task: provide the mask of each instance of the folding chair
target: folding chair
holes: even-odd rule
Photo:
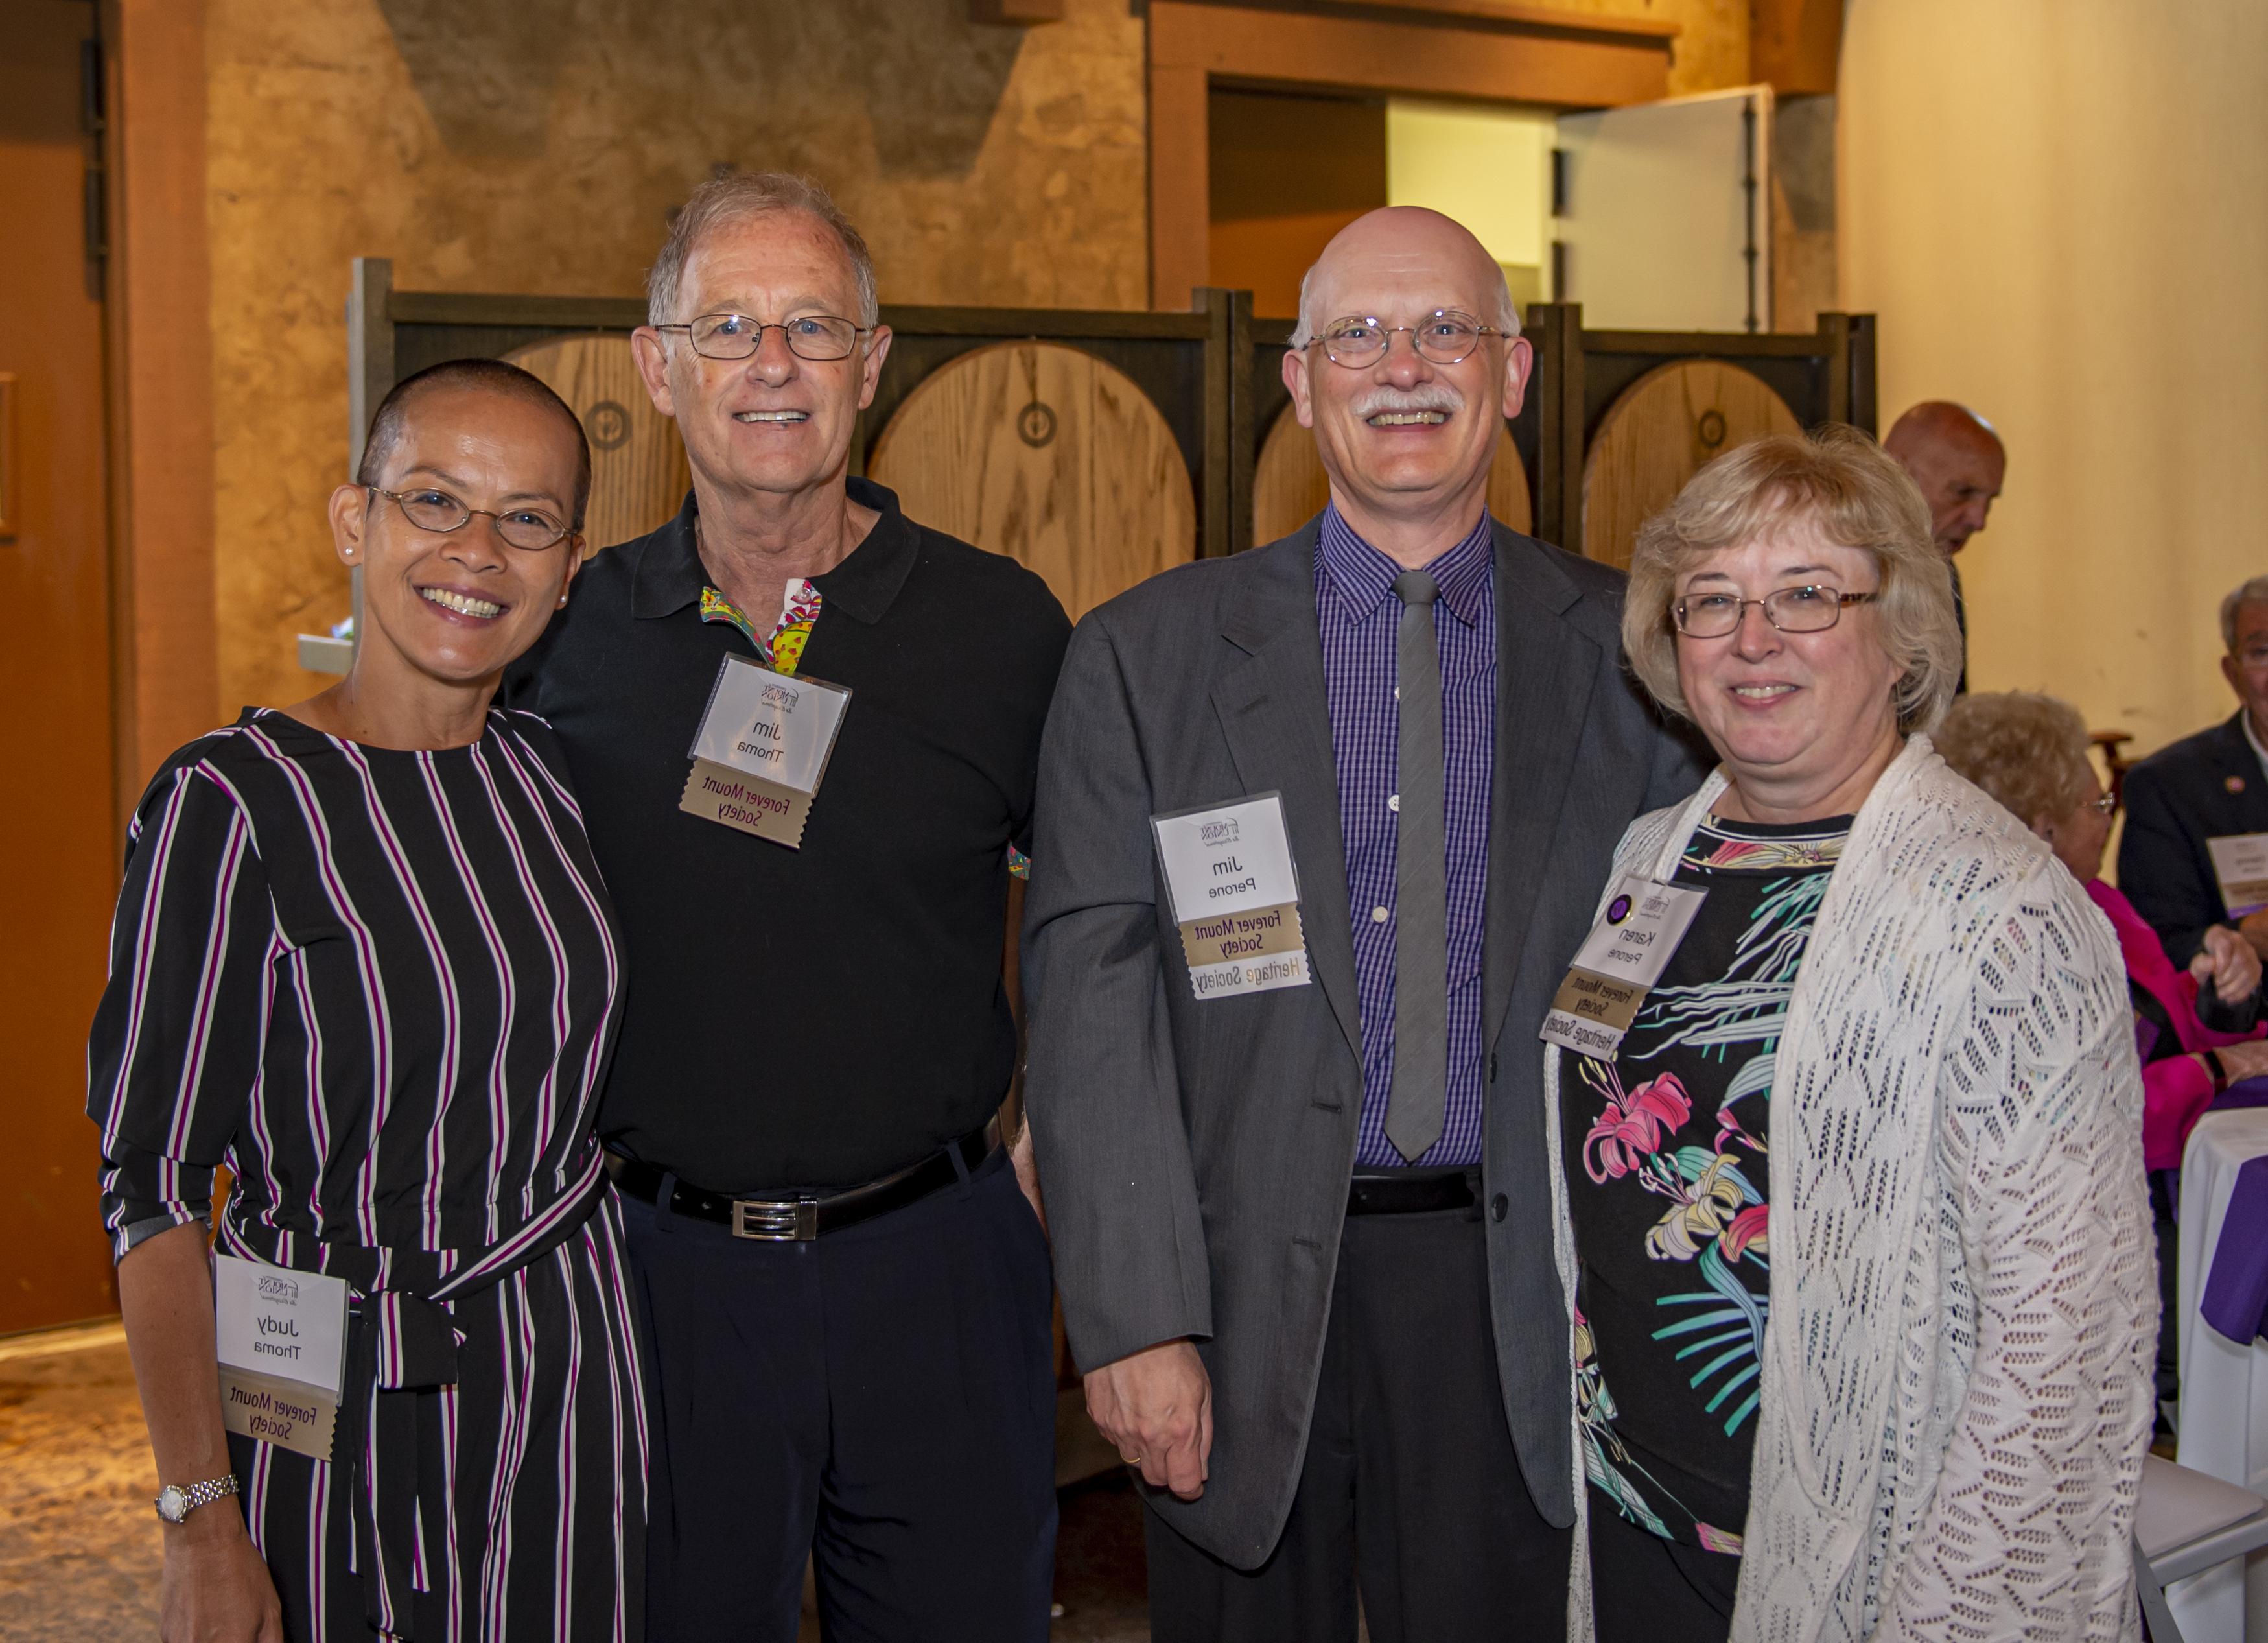
[[[2151,1455],[2145,1459],[2132,1552],[2141,1605],[2152,1643],[2184,1643],[2165,1601],[2166,1586],[2268,1545],[2268,1500],[2255,1493]]]

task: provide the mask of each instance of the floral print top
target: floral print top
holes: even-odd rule
[[[1689,841],[1674,882],[1705,888],[1709,895],[1610,1062],[1569,1055],[1561,1077],[1566,1176],[1579,1260],[1576,1334],[1578,1408],[1594,1511],[1610,1509],[1663,1538],[1737,1556],[1742,1549],[1768,1297],[1768,1103],[1778,1033],[1818,909],[1852,823],[1849,816],[1776,828],[1708,817]]]

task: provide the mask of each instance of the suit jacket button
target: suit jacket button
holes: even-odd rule
[[[1500,1223],[1505,1220],[1508,1212],[1508,1197],[1501,1192],[1493,1196],[1491,1204],[1491,1213],[1493,1219]]]

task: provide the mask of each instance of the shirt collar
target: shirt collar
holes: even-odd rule
[[[2240,707],[2239,718],[2244,737],[2252,752],[2261,765],[2264,777],[2268,777],[2268,748],[2264,748],[2262,741],[2253,727],[2249,708]]]
[[[846,481],[850,499],[881,515],[869,534],[834,570],[812,578],[828,608],[839,610],[865,624],[879,623],[902,588],[918,553],[918,532],[901,510],[895,492],[865,479],[853,476]],[[645,540],[633,578],[632,611],[639,618],[666,616],[696,603],[709,581],[696,543],[696,498],[690,492],[675,517]]]
[[[1385,602],[1395,601],[1393,582],[1405,568],[1363,539],[1333,505],[1326,505],[1315,549],[1328,586],[1353,622],[1364,621]],[[1424,567],[1436,578],[1442,605],[1468,628],[1477,624],[1491,588],[1492,537],[1491,520],[1484,509],[1470,533]]]

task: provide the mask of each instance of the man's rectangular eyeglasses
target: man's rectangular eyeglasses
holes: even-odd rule
[[[549,550],[571,534],[571,528],[540,509],[524,507],[501,512],[471,508],[449,493],[430,487],[399,492],[369,486],[373,495],[394,500],[411,523],[424,531],[446,534],[463,528],[476,513],[493,519],[498,535],[511,547],[527,551]]]
[[[1687,637],[1703,638],[1729,636],[1738,629],[1749,607],[1760,608],[1773,628],[1785,633],[1821,631],[1837,626],[1844,607],[1871,601],[1878,596],[1875,592],[1848,593],[1822,584],[1778,589],[1758,600],[1742,600],[1729,593],[1690,595],[1674,603],[1673,615],[1677,630]]]
[[[688,323],[654,326],[658,331],[684,331],[696,354],[707,358],[731,361],[748,358],[759,352],[764,331],[779,329],[789,350],[800,358],[814,362],[829,362],[847,357],[871,330],[847,319],[828,315],[807,315],[770,324],[735,313],[703,315]]]
[[[1411,335],[1413,348],[1422,358],[1438,365],[1455,365],[1469,355],[1484,335],[1508,335],[1504,329],[1482,324],[1462,311],[1437,310],[1416,326],[1385,327],[1375,316],[1346,316],[1328,322],[1310,344],[1320,343],[1333,363],[1353,369],[1373,365],[1388,352],[1394,335],[1406,333]]]

